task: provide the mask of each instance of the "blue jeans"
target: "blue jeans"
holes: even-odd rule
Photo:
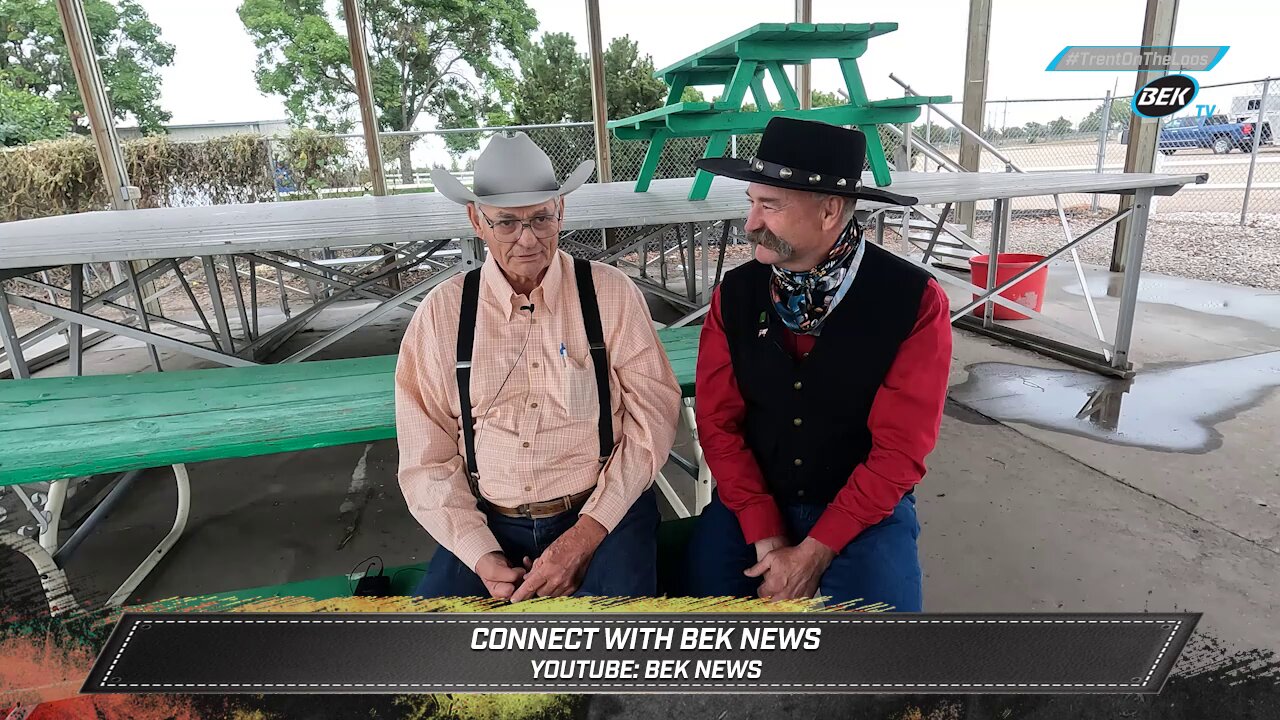
[[[652,487],[639,497],[616,527],[601,542],[591,559],[581,585],[575,595],[624,596],[632,597],[655,596],[657,587],[657,531],[660,517],[655,494]],[[539,519],[511,518],[488,511],[488,524],[510,565],[520,567],[524,556],[535,560],[557,539],[578,520],[578,512],[566,512],[550,518]],[[424,597],[490,597],[478,575],[444,547],[438,547],[415,594]]]
[[[922,608],[922,577],[916,542],[920,529],[916,516],[914,495],[906,495],[888,518],[862,532],[839,553],[821,578],[818,594],[830,598],[829,603],[857,601],[861,604],[883,602],[902,612],[920,612]],[[721,501],[716,493],[698,519],[690,546],[686,587],[691,595],[703,597],[755,597],[761,579],[747,577],[742,573],[757,562],[754,546],[747,544],[736,516]],[[789,541],[793,544],[803,540],[827,506],[806,504],[781,506]]]

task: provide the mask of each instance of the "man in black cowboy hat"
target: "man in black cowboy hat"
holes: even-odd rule
[[[936,444],[952,355],[947,296],[926,271],[863,239],[853,209],[858,198],[894,205],[913,205],[917,200],[861,184],[866,142],[861,132],[815,122],[776,118],[767,125],[757,156],[749,160],[722,158],[698,161],[702,170],[747,181],[751,208],[745,225],[756,259],[729,272],[715,292],[701,335],[697,369],[697,418],[701,445],[718,489],[700,517],[691,544],[689,591],[697,596],[826,597],[835,602],[883,603],[900,611],[921,611],[922,587],[916,541],[919,531],[912,488],[925,474],[924,459]]]

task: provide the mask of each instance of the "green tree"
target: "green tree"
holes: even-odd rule
[[[812,108],[816,108],[829,107],[846,104],[846,101],[835,93],[830,93],[819,90],[812,90],[810,95]]]
[[[1129,121],[1131,113],[1130,105],[1122,100],[1112,99],[1110,114],[1110,128],[1126,125]],[[1099,103],[1099,105],[1082,119],[1078,127],[1081,132],[1099,132],[1101,125],[1101,119],[1103,115],[1103,103]]]
[[[1006,140],[1014,140],[1023,139],[1027,136],[1027,132],[1023,127],[1012,126],[1014,127],[1005,128],[1001,134],[1001,139]]]
[[[39,140],[53,139],[66,135],[70,126],[69,115],[63,107],[53,101],[24,90],[10,87],[4,74],[0,72],[0,146],[16,146]]]
[[[145,133],[159,132],[172,115],[159,106],[161,80],[158,69],[172,64],[174,48],[160,39],[160,31],[136,0],[82,0],[105,86],[116,118],[122,120],[131,114]],[[61,107],[71,130],[87,131],[87,123],[54,0],[0,0],[0,72],[7,76],[7,86],[50,100]]]
[[[592,117],[590,70],[587,56],[578,52],[574,38],[566,33],[546,33],[540,42],[532,43],[519,57],[522,77],[516,85],[513,115],[517,124],[536,124],[590,121]],[[640,56],[637,43],[625,36],[613,39],[602,53],[607,101],[607,116],[611,119],[626,117],[657,108],[665,102],[668,87],[653,75],[655,69],[650,55]]]
[[[847,104],[846,100],[835,93],[831,93],[815,89],[811,91],[810,98],[811,108],[820,108],[833,106]],[[742,111],[752,112],[756,111],[756,104],[753,102],[743,102]],[[781,101],[773,101],[769,104],[773,111],[779,111],[783,109]],[[717,101],[720,96],[716,96]]]
[[[523,0],[362,0],[362,12],[367,25],[373,92],[381,131],[411,131],[420,117],[434,117],[442,128],[475,127],[484,120],[506,118],[501,107],[515,89],[511,60],[524,48],[537,24],[536,16]],[[292,121],[328,130],[348,129],[352,124],[352,111],[357,103],[348,43],[327,10],[325,0],[245,0],[237,12],[259,51],[255,77],[262,92],[283,97]],[[412,182],[411,142],[388,143],[400,158],[400,169],[405,182]],[[454,153],[478,146],[476,133],[446,135],[446,143]]]
[[[689,86],[683,90],[680,100],[682,102],[705,102],[706,100],[705,96],[698,88]]]
[[[1071,133],[1073,128],[1073,123],[1064,117],[1060,117],[1048,123],[1047,128],[1048,134],[1052,136],[1063,136]]]
[[[545,33],[540,41],[531,43],[519,56],[521,77],[514,90],[513,113],[516,124],[543,124],[586,121],[591,119],[589,71],[586,58],[577,51],[575,39],[568,33]]]

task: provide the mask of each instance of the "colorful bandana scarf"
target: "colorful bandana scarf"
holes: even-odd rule
[[[770,292],[775,308],[787,328],[799,334],[817,334],[821,326],[842,297],[856,272],[855,259],[860,259],[861,233],[855,219],[850,221],[831,248],[826,259],[813,269],[805,272],[790,271],[773,265]]]

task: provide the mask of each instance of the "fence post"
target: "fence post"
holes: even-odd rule
[[[267,180],[270,184],[273,192],[274,199],[277,203],[280,200],[279,189],[275,173],[273,144],[271,136],[265,136],[264,140],[266,151],[266,162]]]
[[[1096,173],[1104,172],[1106,150],[1109,132],[1112,102],[1111,91],[1107,90],[1101,109],[1099,123],[1100,128],[1096,166]],[[1091,203],[1091,209],[1095,214],[1099,209],[1098,195],[1094,192]]]
[[[1260,98],[1257,120],[1255,124],[1251,153],[1240,219],[1240,225],[1244,225],[1246,221],[1255,169],[1258,150],[1263,138],[1264,126],[1266,115],[1267,100],[1271,78],[1267,77],[1263,82],[1263,88]]]

